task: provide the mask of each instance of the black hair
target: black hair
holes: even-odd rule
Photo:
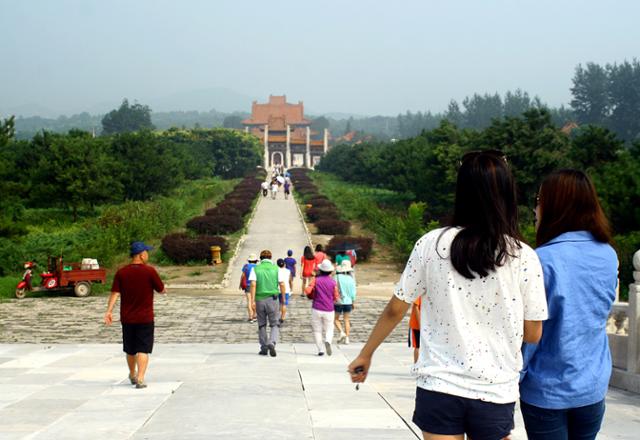
[[[513,256],[514,247],[521,248],[518,240],[522,240],[518,225],[517,197],[514,179],[504,157],[492,152],[478,152],[478,153],[464,157],[458,172],[453,216],[451,226],[461,228],[451,244],[450,255],[452,264],[458,273],[469,279],[475,279],[474,272],[483,278],[499,266],[503,265],[507,256]]]
[[[312,250],[310,246],[305,246],[303,253],[305,259],[309,260],[314,259],[314,255]]]
[[[285,265],[284,259],[281,258],[277,260],[277,266],[282,267],[286,266]]]
[[[321,244],[317,244],[315,248],[315,251],[318,252],[323,252],[323,246]]]

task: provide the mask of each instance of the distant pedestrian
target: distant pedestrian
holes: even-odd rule
[[[251,291],[251,285],[250,276],[251,272],[256,265],[258,261],[257,256],[253,253],[250,254],[246,264],[242,268],[241,278],[239,287],[245,294],[246,301],[247,303],[248,321],[252,323],[256,322],[256,313],[255,304],[252,298]]]
[[[268,181],[264,181],[261,185],[263,198],[264,196],[265,198],[268,194],[270,187],[270,185]]]
[[[265,355],[276,356],[276,352],[275,347],[277,343],[279,335],[279,303],[278,298],[280,294],[286,293],[284,284],[279,281],[278,267],[271,261],[272,253],[268,250],[263,250],[260,254],[260,263],[255,266],[251,272],[250,276],[251,286],[251,295],[256,307],[260,348],[259,355]],[[270,336],[267,338],[267,320],[270,327]]]
[[[350,319],[350,313],[354,310],[357,293],[355,281],[352,276],[353,270],[348,259],[343,261],[339,266],[336,266],[336,274],[335,278],[338,288],[339,298],[335,306],[335,325],[341,334],[337,342],[347,345],[350,343],[349,337],[351,328]],[[344,328],[340,321],[340,315],[343,315],[344,324]]]
[[[320,265],[326,258],[327,260],[327,256],[322,245],[321,244],[317,244],[315,248],[315,255],[316,265]]]
[[[284,187],[284,193],[285,199],[289,199],[288,198],[290,194],[290,189],[291,185],[289,180],[285,180]]]
[[[332,355],[332,342],[334,330],[334,315],[335,317],[334,305],[339,297],[338,289],[336,281],[331,277],[334,267],[327,258],[318,267],[318,274],[304,292],[313,299],[312,308],[311,324],[316,345],[318,349],[318,355],[323,356],[326,352],[328,356]]]
[[[293,288],[293,281],[295,277],[296,273],[296,263],[297,265],[296,259],[292,257],[293,253],[293,251],[288,249],[287,253],[287,257],[284,259],[285,263],[285,267],[289,270],[291,274],[290,283],[292,290]]]
[[[271,198],[275,200],[277,195],[278,189],[279,188],[278,181],[275,179],[274,179],[271,184]]]
[[[409,324],[408,347],[413,348],[413,358],[415,364],[418,360],[419,356],[420,342],[420,321],[421,299],[423,297],[418,297],[412,305],[410,317]]]
[[[287,307],[289,302],[291,291],[291,285],[290,280],[291,272],[286,268],[284,259],[277,259],[277,266],[279,267],[278,278],[278,282],[284,284],[284,289],[285,293],[279,295],[280,307],[280,316],[279,323],[282,325],[286,317]]]
[[[148,251],[154,249],[140,241],[132,243],[130,249],[131,263],[117,271],[114,278],[108,303],[108,307],[104,317],[105,325],[111,325],[113,321],[112,311],[116,302],[120,297],[120,318],[123,335],[123,350],[126,354],[126,359],[129,370],[129,381],[139,389],[146,388],[145,375],[149,361],[149,356],[152,352],[154,341],[154,312],[153,308],[154,292],[165,293],[164,285],[155,269],[147,264],[149,257]]]
[[[306,246],[303,251],[303,255],[301,258],[301,269],[302,291],[302,297],[306,296],[305,295],[305,291],[315,274],[317,264],[315,258],[314,254],[310,246]]]

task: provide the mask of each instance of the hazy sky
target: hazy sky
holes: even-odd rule
[[[228,89],[244,96],[237,110],[250,111],[250,98],[266,100],[269,94],[286,94],[290,101],[303,100],[308,111],[392,115],[409,110],[443,111],[450,99],[460,100],[473,92],[501,92],[522,88],[553,106],[569,103],[571,80],[576,64],[592,61],[602,64],[640,57],[640,0],[461,0],[383,1],[327,0],[321,1],[215,0],[0,0],[0,111],[23,106],[42,106],[58,112],[81,112],[119,103],[123,97],[162,107],[179,101],[181,106],[217,108],[216,102],[206,105],[196,99],[210,89]]]

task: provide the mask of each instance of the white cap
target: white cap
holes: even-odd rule
[[[334,268],[334,267],[329,259],[324,259],[318,267],[319,270],[325,272],[333,272]]]

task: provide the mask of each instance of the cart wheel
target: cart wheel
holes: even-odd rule
[[[23,289],[17,289],[15,290],[15,294],[16,298],[21,299],[25,298],[26,294],[26,289],[22,288]]]
[[[91,292],[91,284],[88,282],[82,281],[84,282],[79,282],[75,285],[74,290],[75,295],[78,297],[84,297],[88,296]]]

